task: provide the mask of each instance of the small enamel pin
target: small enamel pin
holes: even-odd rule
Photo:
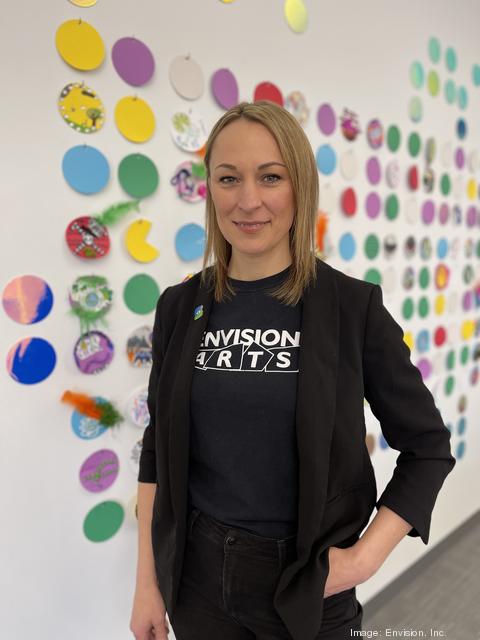
[[[196,320],[200,318],[203,314],[203,305],[198,305],[194,310],[194,320]]]

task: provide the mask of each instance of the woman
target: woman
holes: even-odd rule
[[[315,226],[318,198],[318,172],[307,136],[292,115],[272,102],[241,103],[225,113],[211,130],[204,157],[207,173],[206,249],[202,271],[185,282],[168,287],[159,298],[153,333],[153,361],[148,398],[151,421],[144,434],[138,486],[139,547],[136,588],[130,628],[138,640],[165,639],[169,630],[167,612],[177,639],[248,639],[341,640],[361,630],[362,610],[354,587],[370,578],[405,535],[418,536],[427,544],[432,510],[443,481],[456,463],[450,452],[450,435],[417,368],[411,362],[401,329],[383,305],[381,287],[349,276],[319,260],[315,254]],[[364,398],[368,400],[389,445],[401,452],[392,478],[377,501],[375,478],[365,441]],[[375,505],[379,511],[360,538]]]

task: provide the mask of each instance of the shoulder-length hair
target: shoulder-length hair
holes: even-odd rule
[[[225,239],[218,226],[209,184],[211,175],[209,166],[212,150],[216,137],[224,127],[240,118],[263,124],[275,138],[288,171],[292,186],[295,210],[293,222],[289,231],[290,251],[292,259],[292,268],[283,283],[270,291],[271,295],[286,304],[295,305],[300,299],[305,288],[316,280],[316,255],[315,230],[318,207],[319,185],[317,165],[310,143],[303,129],[292,114],[284,108],[275,103],[265,100],[261,100],[252,103],[242,102],[226,111],[213,127],[206,143],[204,159],[207,179],[206,220],[206,243],[201,274],[202,284],[214,287],[214,299],[219,303],[226,297],[235,293],[228,281],[228,266],[232,251],[231,244]],[[209,266],[211,259],[214,263]]]

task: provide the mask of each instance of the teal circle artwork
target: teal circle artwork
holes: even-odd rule
[[[418,96],[414,96],[410,99],[409,106],[409,116],[411,120],[415,123],[420,122],[423,116],[423,106],[421,101]]]
[[[364,249],[365,254],[367,258],[371,260],[376,258],[378,256],[380,245],[380,243],[377,235],[372,233],[367,236],[365,240]]]
[[[341,257],[345,260],[351,260],[354,256],[356,252],[356,242],[354,237],[352,233],[348,232],[342,235],[339,242],[339,250]]]
[[[452,47],[448,47],[445,54],[445,63],[448,70],[452,72],[456,70],[457,66],[457,55],[455,51]]]
[[[366,272],[363,279],[367,282],[374,284],[382,285],[381,284],[382,280],[380,271],[375,268],[371,268],[366,271]]]
[[[457,97],[458,107],[459,105],[460,109],[465,110],[468,104],[468,94],[467,90],[464,86],[460,86],[458,90]]]
[[[390,151],[395,152],[397,151],[400,145],[401,136],[399,128],[395,125],[391,125],[387,131],[387,145]]]
[[[93,542],[102,542],[109,539],[118,531],[124,520],[125,513],[122,505],[118,502],[109,500],[102,502],[91,509],[84,520],[83,527],[83,531],[86,538]]]
[[[414,309],[414,305],[413,301],[411,297],[407,297],[404,301],[402,307],[402,312],[403,318],[408,320],[409,319],[413,316]]]
[[[450,193],[451,187],[451,183],[450,178],[448,174],[443,174],[440,181],[440,187],[442,194],[446,196]]]
[[[465,453],[465,449],[466,445],[464,440],[463,440],[458,443],[456,448],[455,457],[456,459],[460,459],[464,457]]]
[[[408,148],[409,152],[412,157],[416,157],[420,151],[421,147],[421,140],[419,134],[413,131],[408,138]]]
[[[178,256],[185,261],[193,261],[203,256],[205,248],[205,232],[204,227],[196,223],[188,223],[179,228],[179,229],[175,235],[174,245]],[[233,230],[240,235],[244,234],[243,230],[237,229]],[[256,233],[262,233],[262,230]]]
[[[420,317],[424,318],[428,316],[430,307],[428,297],[424,296],[422,296],[419,301],[418,306],[418,312]]]
[[[331,175],[335,171],[337,162],[335,150],[328,144],[324,144],[319,147],[316,154],[316,160],[318,168],[321,173],[325,175]]]
[[[466,420],[464,416],[462,416],[459,421],[457,427],[457,434],[460,435],[464,435],[466,428]]]
[[[474,85],[476,86],[480,86],[480,65],[478,64],[474,64],[472,68],[472,80]]]
[[[456,98],[456,87],[454,81],[450,79],[446,81],[444,88],[444,92],[445,98],[448,104],[452,104],[455,102]]]
[[[430,275],[428,267],[422,267],[422,268],[419,273],[419,284],[422,289],[426,289],[428,287],[430,280]]]
[[[460,354],[460,360],[462,365],[464,365],[468,362],[469,356],[469,347],[465,345],[465,346],[462,347]]]
[[[137,314],[147,314],[155,309],[160,294],[160,290],[155,280],[149,274],[137,274],[128,280],[124,288],[123,295],[125,303],[128,309]]]
[[[422,64],[418,61],[414,61],[410,67],[410,79],[413,87],[419,89],[423,87],[425,77],[424,70]]]
[[[428,42],[428,53],[430,60],[434,63],[438,63],[440,59],[441,55],[441,46],[438,38],[432,36]]]
[[[385,205],[385,209],[386,215],[389,220],[394,220],[398,216],[399,208],[399,203],[398,198],[395,194],[391,194],[386,198]]]

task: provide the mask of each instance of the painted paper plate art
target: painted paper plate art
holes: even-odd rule
[[[58,102],[59,111],[66,124],[79,133],[89,134],[100,130],[104,124],[105,110],[102,102],[94,90],[82,83],[75,82],[67,85],[62,89]]]
[[[67,245],[71,252],[77,257],[87,259],[98,259],[107,255],[110,249],[110,239],[107,227],[97,221],[94,217],[88,216],[80,216],[69,223],[66,230],[65,234]]]
[[[198,152],[205,144],[208,136],[203,119],[197,112],[192,109],[188,109],[188,111],[179,111],[173,114],[170,124],[170,129],[171,135],[176,145],[181,149],[188,152]]]
[[[7,353],[6,362],[7,373],[16,381],[23,384],[34,384],[43,381],[51,374],[55,367],[57,359],[55,351],[52,345],[47,341],[42,338],[36,337],[27,337],[16,342]]]
[[[44,319],[50,312],[52,308],[54,300],[52,290],[45,280],[35,275],[24,275],[12,279],[5,287],[2,296],[2,302],[4,310],[11,319],[21,324],[34,324]]]
[[[79,477],[81,485],[88,491],[96,493],[106,490],[115,482],[119,472],[119,460],[117,455],[113,450],[107,449],[101,449],[89,455],[82,465],[79,472]]]
[[[133,367],[140,368],[149,368],[152,364],[152,327],[149,325],[144,325],[135,330],[128,338],[126,348],[128,361]]]
[[[103,333],[99,331],[91,331],[80,336],[74,348],[74,357],[76,365],[81,372],[88,375],[100,373],[109,365],[113,358],[114,352],[114,346],[110,339]]]
[[[172,186],[176,187],[177,195],[183,200],[190,203],[199,202],[206,199],[207,195],[206,172],[205,166],[202,160],[196,161],[190,160],[186,160],[176,167],[175,173],[170,182]]]
[[[143,387],[136,391],[129,399],[127,405],[126,413],[133,425],[143,429],[147,427],[150,421],[150,418],[147,401],[148,395],[148,387]]]
[[[71,426],[75,435],[81,439],[88,440],[94,439],[102,435],[108,428],[101,424],[99,420],[85,415],[74,409],[71,415]],[[108,401],[100,396],[93,396],[98,403],[104,403]]]
[[[145,263],[151,262],[157,258],[160,251],[146,240],[152,226],[152,222],[144,218],[138,218],[128,225],[124,237],[124,242],[126,249],[133,259],[138,262]]]

